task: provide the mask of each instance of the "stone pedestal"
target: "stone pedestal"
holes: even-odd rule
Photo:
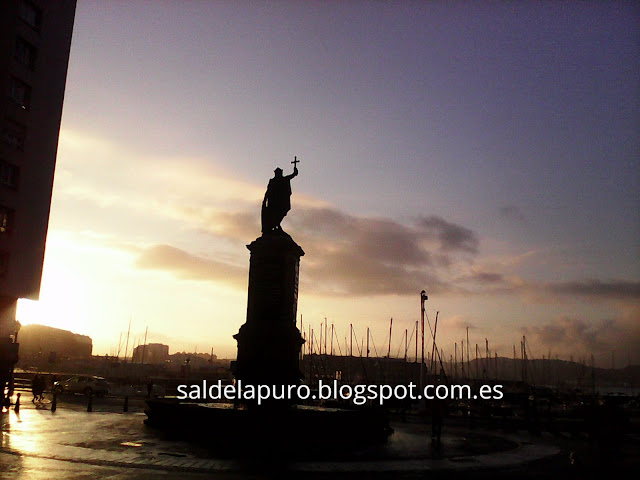
[[[280,472],[282,456],[308,459],[310,454],[328,453],[343,456],[345,452],[365,444],[384,442],[393,431],[390,426],[384,409],[366,407],[355,409],[327,408],[295,404],[297,399],[273,399],[260,403],[246,400],[246,385],[266,385],[277,392],[290,391],[284,386],[299,385],[302,375],[299,368],[299,354],[304,341],[296,326],[299,261],[304,252],[288,235],[276,229],[263,235],[248,246],[251,253],[248,295],[247,321],[234,336],[238,343],[238,356],[233,368],[236,380],[241,381],[245,408],[231,408],[232,404],[198,403],[168,398],[147,400],[146,423],[191,441],[198,439],[214,446],[217,452],[226,451],[256,466],[275,459],[279,468],[268,470]],[[224,432],[224,435],[211,435],[211,432]]]
[[[305,254],[289,235],[281,231],[272,231],[263,235],[246,247],[251,251],[248,294],[247,320],[234,337],[238,343],[237,360],[235,366],[235,377],[245,385],[298,385],[302,376],[299,367],[299,358],[301,347],[304,341],[296,325],[299,266],[299,258]]]

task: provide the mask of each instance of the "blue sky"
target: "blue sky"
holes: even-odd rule
[[[283,226],[307,252],[301,263],[300,311],[312,325],[327,317],[343,330],[352,322],[362,330],[369,324],[382,344],[390,315],[410,329],[419,314],[419,290],[428,290],[430,314],[441,311],[444,350],[451,350],[468,325],[481,344],[486,336],[506,356],[524,332],[540,352],[608,359],[614,349],[623,358],[636,355],[640,344],[640,201],[639,162],[640,44],[638,7],[629,3],[365,2],[82,2],[78,4],[70,62],[41,301],[20,303],[21,321],[46,323],[92,335],[98,352],[110,353],[131,315],[140,334],[147,324],[158,340],[184,350],[203,342],[233,356],[233,335],[244,321],[248,253],[244,246],[259,235],[259,203],[275,166],[288,170],[295,154],[301,159],[299,176],[293,181],[293,207]]]

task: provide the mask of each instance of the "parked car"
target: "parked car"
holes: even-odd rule
[[[56,393],[61,393],[65,392],[72,393],[81,393],[87,396],[94,394],[97,396],[103,396],[109,393],[109,385],[103,377],[93,376],[72,376],[69,379],[55,382],[52,390]]]

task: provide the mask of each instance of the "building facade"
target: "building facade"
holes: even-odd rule
[[[7,369],[11,370],[17,352],[16,337],[16,305],[19,298],[38,299],[39,294],[63,102],[76,4],[75,0],[5,0],[0,3],[0,343],[0,381],[3,387],[8,380]]]
[[[164,364],[169,358],[169,346],[167,345],[156,343],[151,343],[144,345],[139,345],[134,349],[132,358],[134,363],[157,364]]]

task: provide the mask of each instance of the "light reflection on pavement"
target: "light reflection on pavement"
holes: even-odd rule
[[[172,442],[158,439],[143,423],[144,413],[120,413],[98,412],[89,413],[75,409],[60,408],[54,413],[47,409],[37,409],[29,405],[24,405],[18,414],[13,409],[2,414],[2,436],[0,446],[0,479],[48,480],[76,478],[89,479],[99,478],[116,479],[160,478],[168,479],[191,478],[207,478],[198,473],[170,471],[172,468],[187,465],[189,460],[201,460],[203,452],[183,442]],[[233,462],[208,461],[221,474],[233,466]],[[145,469],[146,464],[153,469]]]
[[[105,411],[88,413],[78,408],[60,408],[54,413],[47,409],[36,409],[29,404],[24,406],[17,415],[13,409],[2,415],[2,436],[0,454],[0,480],[38,480],[87,479],[136,480],[140,479],[261,478],[233,459],[216,458],[215,452],[186,442],[161,438],[158,431],[146,427],[143,423],[145,416],[142,412],[118,413]],[[375,472],[412,474],[447,470],[449,473],[469,471],[474,468],[515,465],[558,453],[558,448],[524,443],[517,448],[504,449],[485,455],[467,455],[462,461],[451,458],[432,459],[420,453],[428,449],[430,438],[415,429],[426,429],[426,425],[413,425],[413,431],[398,429],[384,449],[387,459],[369,457],[364,461],[332,461],[299,462],[288,465],[289,473],[305,476],[312,474],[334,474],[346,476],[357,476],[367,470],[369,476]],[[453,453],[463,448],[460,435],[450,435],[442,440]],[[212,435],[223,435],[225,432],[212,432]]]
[[[192,480],[212,478],[211,474],[179,472],[156,470],[114,467],[98,466],[92,464],[78,463],[31,457],[0,453],[0,480],[70,480],[74,479],[91,480],[144,480],[148,479],[171,480]],[[217,479],[230,478],[240,478],[230,475],[220,474],[213,477]]]

